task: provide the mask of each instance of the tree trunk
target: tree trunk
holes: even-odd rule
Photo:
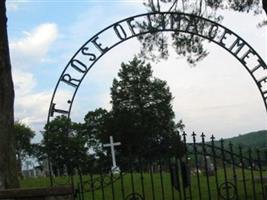
[[[262,0],[263,9],[265,10],[266,16],[267,14],[267,0]]]
[[[14,125],[14,90],[11,71],[11,65],[9,52],[7,32],[7,24],[6,9],[5,4],[6,0],[0,0],[0,189],[15,188],[19,186],[17,174],[17,170],[15,150],[15,138],[13,129]]]
[[[22,161],[20,153],[17,153],[16,156],[17,172],[17,174],[19,179],[23,179],[22,168]]]

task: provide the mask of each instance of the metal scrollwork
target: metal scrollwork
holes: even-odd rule
[[[141,195],[137,193],[132,193],[128,195],[125,199],[126,200],[145,200],[142,195]]]
[[[233,183],[229,182],[223,182],[225,183],[220,184],[219,189],[219,195],[222,199],[227,200],[235,200],[236,198],[236,187]]]

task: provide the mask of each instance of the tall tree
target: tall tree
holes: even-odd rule
[[[21,171],[22,161],[27,157],[31,156],[33,152],[33,146],[31,143],[31,141],[35,134],[33,130],[29,127],[24,124],[19,122],[15,122],[14,127],[14,131],[16,139],[16,155],[19,166],[18,172],[21,173]]]
[[[107,142],[109,138],[109,137],[112,133],[111,124],[112,123],[111,118],[112,118],[111,113],[106,110],[102,108],[98,108],[93,111],[90,111],[86,114],[84,118],[84,122],[79,125],[80,129],[76,129],[79,133],[79,134],[84,136],[86,139],[86,145],[89,149],[90,154],[88,155],[89,157],[89,162],[87,162],[86,168],[92,170],[90,171],[99,169],[99,167],[104,168],[110,168],[110,160],[111,156],[107,154],[103,148],[102,144]]]
[[[9,188],[14,188],[19,186],[16,165],[15,136],[13,128],[14,126],[14,88],[12,79],[11,64],[9,50],[7,30],[7,20],[6,13],[5,0],[1,0],[0,3],[0,156],[0,189]]]
[[[93,111],[89,111],[84,118],[84,122],[82,125],[82,130],[83,134],[87,137],[87,145],[97,154],[102,152],[101,142],[102,143],[108,140],[108,134],[112,134],[110,132],[110,127],[111,113],[106,110],[102,108],[97,108],[97,109]]]
[[[166,82],[152,76],[151,66],[136,57],[128,63],[128,64],[122,63],[121,68],[118,74],[118,78],[114,78],[111,90],[112,104],[112,114],[113,130],[111,131],[116,140],[122,141],[121,153],[126,156],[145,156],[158,155],[162,152],[164,152],[163,147],[170,148],[170,140],[176,140],[176,146],[180,147],[180,151],[175,151],[182,154],[182,147],[177,130],[183,128],[183,125],[180,121],[177,125],[174,120],[175,115],[171,103],[173,99],[172,95]],[[169,144],[166,146],[163,144]]]
[[[42,147],[43,153],[49,157],[52,165],[53,171],[55,175],[62,175],[65,173],[69,174],[73,172],[73,169],[78,167],[82,165],[87,159],[87,149],[85,145],[86,141],[84,137],[79,131],[75,131],[74,126],[70,119],[65,116],[58,116],[53,120],[45,125],[43,136]]]

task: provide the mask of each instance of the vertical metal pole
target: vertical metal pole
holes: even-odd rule
[[[201,185],[199,171],[199,165],[197,153],[196,140],[196,135],[193,131],[192,137],[193,135],[193,146],[195,161],[196,170],[198,171],[196,171],[197,175],[197,181],[198,187],[199,199],[201,200],[202,198],[201,189]]]
[[[263,199],[265,199],[264,183],[263,181],[262,166],[260,154],[260,152],[257,148],[257,162],[259,167],[260,177],[261,186],[262,194]]]
[[[179,182],[178,188],[179,186],[179,199],[181,200],[182,198],[182,193],[180,192],[182,192],[180,188],[180,177],[179,171],[180,171],[182,171],[180,170],[179,169],[178,160],[178,159],[179,158],[175,157],[175,164],[178,171],[177,173],[177,177]]]
[[[254,200],[258,199],[257,198],[256,195],[255,180],[254,175],[254,171],[253,173],[254,168],[253,164],[256,164],[251,161],[253,161],[252,158],[252,151],[250,147],[249,149],[249,153],[248,151],[249,155],[249,159],[250,169],[252,181],[252,185],[253,193]]]
[[[121,185],[121,189],[122,199],[124,200],[125,198],[125,191],[124,185],[124,181],[123,177],[124,179],[122,172],[123,171],[120,171],[120,175]]]
[[[74,182],[73,175],[71,175],[71,185],[74,191],[75,185],[74,187]]]
[[[78,170],[79,174],[79,178],[80,184],[79,183],[80,187],[80,189],[81,191],[80,190],[81,195],[81,199],[84,200],[84,190],[83,179],[82,174],[79,168]]]
[[[100,170],[100,183],[102,195],[102,199],[105,200],[105,196],[104,185],[104,181],[102,167]]]
[[[154,186],[154,182],[152,168],[152,161],[150,161],[149,169],[150,171],[150,175],[152,190],[152,194],[153,200],[155,200],[155,195]]]
[[[133,173],[133,164],[131,163],[130,169],[131,183],[132,193],[135,193],[134,178]],[[132,160],[133,160],[133,159],[132,158]]]
[[[160,177],[161,185],[161,189],[162,193],[161,191],[162,195],[162,200],[166,199],[165,198],[165,194],[163,181],[162,168],[162,164],[161,159],[159,159],[160,171]]]
[[[173,171],[172,166],[171,158],[168,159],[169,169],[170,179],[170,183],[171,187],[170,188],[171,190],[172,200],[174,200],[174,181],[176,181],[172,179],[176,176],[174,174],[172,177],[172,173],[174,173],[174,169]],[[179,192],[180,194],[180,188],[177,188]],[[181,200],[181,198],[179,199]],[[176,167],[175,168],[176,170]]]
[[[50,186],[53,187],[54,185],[52,173],[52,170],[51,163],[49,155],[48,156],[48,164],[49,172]]]
[[[90,186],[92,194],[92,199],[95,200],[95,193],[94,182],[94,178],[92,173],[90,173]]]
[[[235,166],[236,168],[235,164],[236,165],[234,158],[233,145],[230,141],[229,145],[231,157],[232,165],[233,174],[234,178],[235,188],[235,193],[237,197],[237,199],[239,199],[238,190],[237,176]]]
[[[229,192],[228,181],[227,174],[226,163],[225,150],[224,145],[224,141],[225,140],[221,139],[221,151],[223,163],[224,177],[225,184],[226,188],[226,191],[227,199],[231,198],[230,197]]]
[[[182,184],[183,192],[183,199],[186,200],[187,198],[186,190],[186,186],[185,185],[182,176],[183,178],[182,169],[182,161],[183,160],[179,159],[179,163],[180,165],[179,166],[181,170],[180,169],[181,173]],[[187,157],[187,153],[186,140],[186,134],[184,131],[183,136],[183,141],[185,145],[186,151],[185,149],[186,154],[185,152],[185,157]]]
[[[114,176],[112,171],[110,177],[111,185],[112,195],[112,199],[115,200],[115,196],[114,183]]]
[[[240,160],[242,168],[242,175],[244,190],[245,196],[245,200],[247,200],[248,196],[247,193],[246,178],[244,168],[245,167],[244,164],[243,157],[242,148],[243,147],[239,146],[239,152]]]
[[[211,137],[212,150],[212,154],[214,166],[215,174],[215,179],[216,185],[217,195],[219,195],[219,190],[218,175],[217,163],[216,156],[217,158],[215,147],[215,141],[214,143],[215,138],[213,134]]]
[[[144,180],[143,171],[143,167],[142,162],[140,157],[139,160],[139,164],[140,176],[141,180],[142,194],[143,198],[146,199],[145,196]]]
[[[187,163],[188,165],[188,152],[187,145],[186,141],[187,143],[186,137],[187,135],[184,131],[183,136],[183,141],[185,145],[185,157],[186,161],[185,159],[185,163],[188,167]],[[190,182],[189,187],[189,196],[190,200],[192,200],[192,195],[191,184]],[[187,198],[187,197],[185,192],[185,197],[183,198]],[[190,179],[189,181],[191,182],[191,177],[189,177]],[[184,188],[184,193],[185,191],[185,186]]]
[[[81,197],[81,190],[79,182],[77,185],[77,189],[78,191],[76,195],[78,195],[76,197],[78,197],[78,200],[82,200]],[[75,199],[76,199],[77,198],[75,198]]]
[[[210,186],[209,177],[207,163],[206,152],[205,141],[205,137],[204,133],[201,134],[202,142],[202,149],[204,157],[204,162],[206,174],[206,179],[208,192],[208,196],[209,200],[211,200],[211,195]]]

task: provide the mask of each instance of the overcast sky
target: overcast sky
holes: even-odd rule
[[[131,1],[53,1],[7,0],[8,18],[8,27],[10,47],[16,95],[15,106],[15,115],[16,119],[26,123],[38,133],[43,127],[46,121],[51,96],[57,81],[63,69],[72,56],[79,48],[84,43],[100,30],[117,21],[126,17],[146,12],[141,0]],[[218,138],[234,136],[248,132],[267,129],[267,116],[264,104],[256,85],[247,71],[234,57],[217,45],[209,43],[205,45],[210,53],[208,57],[193,68],[189,66],[184,59],[178,59],[174,52],[168,60],[152,64],[155,76],[167,81],[174,96],[173,105],[176,115],[176,120],[182,119],[186,126],[186,131],[205,132],[209,137],[212,133]],[[136,39],[131,39],[115,48],[102,58],[87,75],[79,90],[74,103],[71,116],[74,121],[81,121],[88,111],[100,107],[110,109],[110,89],[113,79],[117,74],[121,62],[126,62],[139,52],[140,46]],[[248,42],[263,58],[267,58],[267,28],[257,28],[257,24],[266,16],[243,13],[223,12],[224,18],[222,24],[229,28]],[[39,136],[35,140],[41,140]]]

